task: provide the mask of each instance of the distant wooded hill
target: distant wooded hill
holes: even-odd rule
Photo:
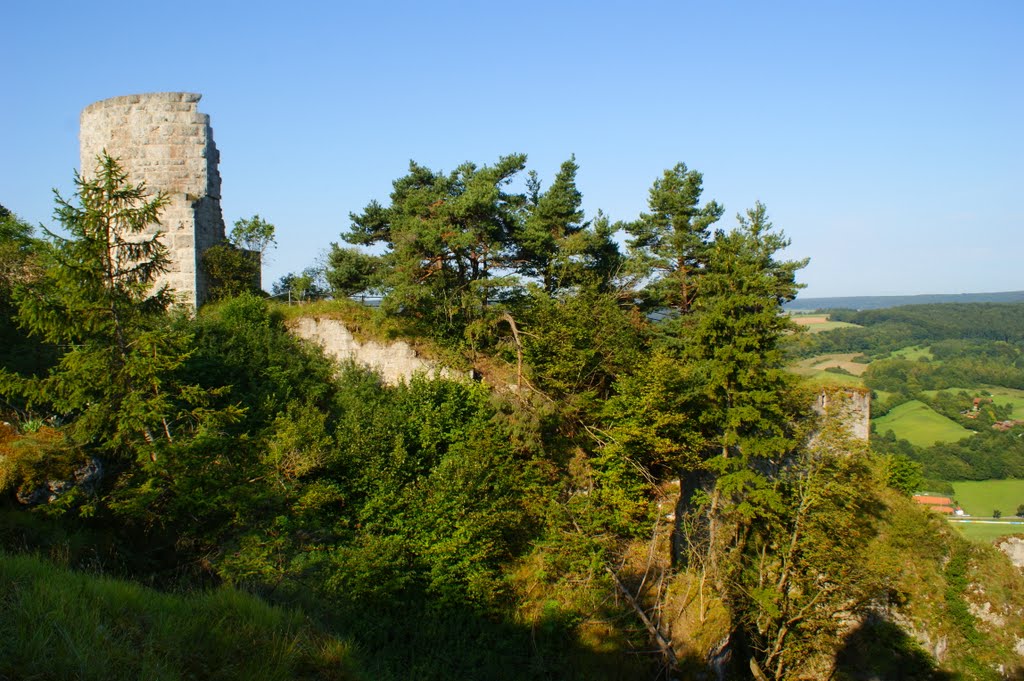
[[[784,305],[785,310],[798,311],[837,309],[852,309],[857,310],[880,309],[908,305],[944,303],[1001,303],[1024,302],[1024,291],[948,294],[930,294],[899,296],[860,296],[813,298],[799,298]]]

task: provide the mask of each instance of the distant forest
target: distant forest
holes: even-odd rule
[[[884,309],[857,311],[846,309],[830,310],[830,320],[851,323],[859,326],[834,329],[826,333],[803,338],[797,343],[791,345],[790,351],[802,356],[833,352],[860,352],[875,356],[883,355],[903,347],[943,341],[960,341],[964,340],[997,341],[1018,344],[1024,342],[1024,303],[998,304],[949,304],[915,305]]]
[[[829,319],[858,325],[837,328],[819,334],[802,334],[791,339],[786,351],[793,357],[811,357],[831,353],[859,353],[868,367],[861,379],[873,393],[872,416],[877,418],[907,401],[918,400],[966,429],[977,432],[974,437],[923,447],[897,440],[891,432],[878,432],[872,443],[876,452],[902,455],[920,463],[932,489],[946,489],[936,481],[1018,478],[1024,476],[1024,443],[1015,432],[993,432],[992,423],[1010,418],[1012,410],[997,397],[978,413],[966,417],[962,412],[974,396],[985,394],[982,386],[997,386],[1024,391],[1024,304],[949,303],[913,305],[875,310],[832,310]],[[912,347],[927,349],[924,355],[911,359],[900,352]]]
[[[799,297],[783,306],[787,311],[805,311],[839,309],[864,310],[879,309],[910,305],[949,303],[1005,303],[1024,302],[1024,291],[948,294],[931,294],[896,296],[860,296],[813,298]]]

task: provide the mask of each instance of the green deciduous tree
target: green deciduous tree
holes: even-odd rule
[[[250,218],[236,220],[228,237],[230,242],[238,248],[258,252],[262,258],[269,248],[276,246],[276,229],[274,225],[264,220],[257,214]]]
[[[16,316],[15,291],[20,287],[30,287],[43,275],[38,263],[39,241],[34,238],[32,227],[4,209],[0,214],[0,366],[21,373],[38,373],[52,361],[52,347],[29,338],[23,330],[18,328]]]
[[[223,242],[207,249],[202,256],[202,263],[210,279],[210,299],[217,300],[237,296],[245,292],[256,293],[260,292],[260,259],[258,254],[238,247],[228,242]]]
[[[29,278],[29,257],[35,243],[32,227],[4,209],[0,214],[0,305],[9,304],[15,285]]]
[[[894,453],[883,457],[884,470],[887,484],[893,488],[908,496],[921,489],[924,483],[923,466],[919,463],[904,455]]]
[[[207,249],[202,256],[202,264],[210,279],[210,299],[217,300],[237,296],[245,292],[256,293],[260,291],[261,266],[267,251],[276,245],[275,226],[256,215],[250,218],[236,220],[227,239]]]
[[[332,293],[337,296],[347,296],[376,290],[380,288],[383,261],[380,257],[366,254],[354,248],[344,248],[332,243],[328,256],[325,276]]]
[[[272,292],[275,297],[285,297],[293,301],[301,301],[322,299],[331,293],[328,277],[331,273],[318,266],[312,266],[304,269],[300,273],[291,272],[283,276],[272,285]]]

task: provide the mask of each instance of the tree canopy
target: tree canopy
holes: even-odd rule
[[[71,421],[75,438],[79,443],[96,442],[108,454],[118,455],[130,450],[131,443],[154,443],[158,438],[170,441],[185,386],[176,386],[167,380],[189,355],[189,337],[170,323],[167,316],[174,294],[165,286],[155,286],[156,277],[168,268],[168,253],[158,233],[145,234],[152,225],[159,225],[159,213],[167,201],[163,194],[150,195],[144,184],[132,185],[117,161],[105,154],[97,159],[91,176],[75,175],[76,195],[70,200],[57,194],[57,216],[68,236],[61,236],[47,230],[47,240],[39,253],[41,276],[30,285],[16,289],[19,322],[32,336],[63,349],[58,362],[45,377],[22,377],[6,372],[0,375],[0,390],[23,397],[29,406],[45,407]]]
[[[697,280],[705,266],[712,225],[720,219],[724,208],[714,200],[700,206],[703,189],[703,175],[680,162],[655,181],[649,192],[648,206],[651,212],[642,214],[639,219],[625,226],[632,239],[628,242],[633,260],[633,268],[651,282],[643,291],[651,305],[668,307],[682,313],[688,311],[698,292]]]
[[[265,256],[268,249],[276,246],[276,227],[256,214],[249,218],[241,218],[235,221],[228,237],[231,244],[238,248],[253,251],[260,254],[261,259]]]
[[[839,649],[852,646],[850,628],[869,629],[878,602],[896,610],[909,578],[880,558],[898,554],[897,541],[951,575],[931,600],[955,615],[958,630],[981,641],[965,602],[967,554],[901,505],[923,470],[898,448],[878,458],[847,434],[840,412],[814,416],[811,399],[784,370],[783,341],[793,330],[781,307],[797,294],[803,260],[786,260],[788,240],[759,201],[724,226],[722,205],[704,198],[702,175],[680,163],[655,179],[644,215],[625,223],[584,211],[575,157],[564,161],[547,187],[516,153],[486,166],[468,162],[447,173],[414,162],[392,185],[390,199],[350,215],[350,224],[323,264],[282,278],[273,288],[304,299],[330,288],[335,297],[377,291],[385,298],[378,311],[341,301],[286,307],[242,289],[221,289],[222,299],[184,315],[154,282],[168,261],[153,231],[164,199],[128,182],[117,161],[103,156],[93,174],[76,178],[76,198],[57,200],[65,235],[35,240],[27,226],[2,220],[0,300],[31,337],[51,344],[54,362],[36,373],[4,365],[0,382],[14,426],[0,426],[0,523],[28,514],[27,532],[0,527],[0,548],[64,546],[74,565],[104,565],[162,588],[184,591],[228,584],[288,606],[367,652],[372,678],[605,679],[705,673],[710,641],[723,641],[736,663],[729,672],[773,679],[838,677]],[[482,380],[416,377],[393,387],[364,367],[337,364],[289,331],[289,320],[304,313],[344,318],[354,333],[384,342],[399,334]],[[272,225],[256,216],[237,225],[227,252],[264,251],[273,243]],[[932,376],[894,361],[868,380]],[[1019,357],[1011,347],[980,352],[986,362]],[[936,396],[936,409],[951,409],[954,399]]]

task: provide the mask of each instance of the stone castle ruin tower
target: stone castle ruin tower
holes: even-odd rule
[[[826,387],[821,390],[813,406],[814,410],[820,414],[824,415],[835,409],[839,409],[835,413],[844,421],[849,432],[853,437],[865,441],[870,441],[870,410],[871,402],[870,391],[862,388],[844,387]]]
[[[197,112],[198,93],[167,92],[115,97],[91,104],[82,111],[80,121],[80,146],[81,174],[86,177],[94,172],[97,157],[105,150],[112,157],[118,159],[132,184],[143,182],[152,192],[163,191],[170,199],[161,216],[161,225],[152,229],[161,231],[170,256],[170,269],[157,284],[167,283],[184,303],[198,308],[208,296],[209,282],[200,262],[206,249],[224,240],[225,228],[220,204],[221,180],[218,169],[219,153],[215,145],[208,115]]]

